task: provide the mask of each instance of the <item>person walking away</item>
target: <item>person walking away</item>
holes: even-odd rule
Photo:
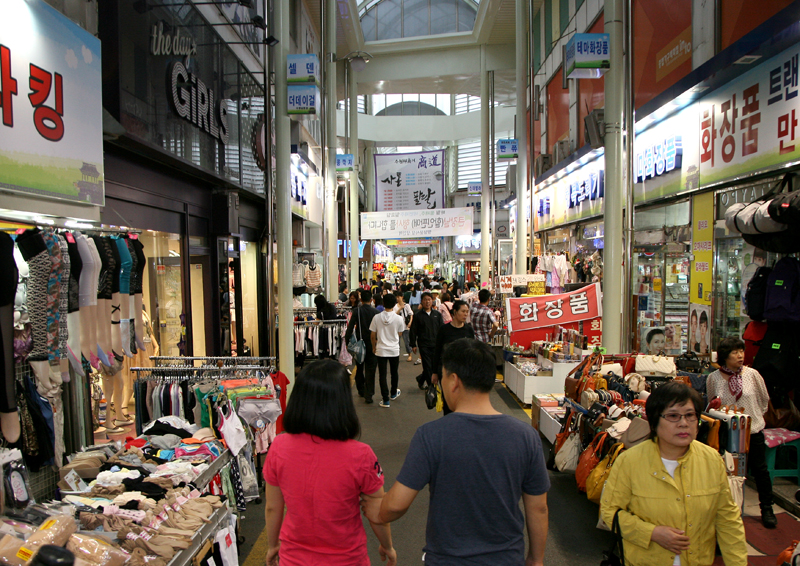
[[[383,296],[380,294],[373,294],[373,303],[375,307],[378,311],[379,313],[384,311],[385,309],[383,302]]]
[[[392,311],[395,304],[395,295],[387,295],[383,298],[386,309],[373,318],[370,327],[372,347],[377,359],[382,400],[378,405],[385,408],[390,407],[390,401],[396,399],[401,393],[398,388],[399,376],[398,370],[399,362],[399,342],[405,328],[404,320]],[[387,385],[387,363],[391,374],[391,390]]]
[[[548,527],[547,493],[550,483],[539,436],[535,429],[523,422],[494,410],[490,399],[495,377],[495,357],[490,347],[473,339],[461,339],[448,345],[444,350],[442,383],[444,395],[454,412],[446,417],[422,425],[413,437],[404,463],[395,483],[379,505],[377,500],[362,497],[362,508],[368,520],[391,523],[404,515],[420,491],[428,484],[430,497],[424,553],[426,566],[465,564],[473,566],[538,566],[543,564]],[[529,550],[525,555],[525,527],[527,523]]]
[[[348,297],[347,293],[346,292],[347,286],[346,282],[343,282],[339,284],[339,293],[338,298],[339,302],[345,303],[347,301]]]
[[[317,295],[314,300],[317,311],[317,320],[322,321],[338,319],[338,315],[336,307],[332,304],[322,295]],[[328,336],[327,332],[320,332],[320,340],[319,349],[321,357],[337,358],[338,354],[333,345],[328,343]]]
[[[403,333],[403,340],[407,355],[407,362],[411,362],[413,358],[412,355],[412,349],[410,343],[409,331],[413,320],[413,313],[409,305],[404,302],[404,293],[399,290],[394,292],[397,303],[393,309],[395,313],[402,317],[406,326],[406,330]]]
[[[768,410],[769,397],[764,380],[758,371],[744,365],[744,342],[736,337],[728,337],[721,341],[717,349],[717,359],[721,368],[709,375],[707,382],[707,393],[709,400],[719,396],[723,405],[740,407],[751,417],[750,448],[747,460],[751,475],[754,477],[758,493],[762,522],[766,528],[773,529],[777,527],[777,519],[773,511],[773,495],[772,484],[766,461],[766,445],[763,431],[765,427],[764,415]]]
[[[410,297],[408,303],[411,307],[414,315],[420,307],[422,295],[420,285],[417,281],[413,286],[413,290]]]
[[[632,566],[709,565],[715,561],[715,547],[719,545],[725,566],[746,566],[748,561],[744,527],[739,509],[733,501],[724,461],[716,450],[697,441],[698,423],[703,404],[700,394],[682,382],[670,381],[654,390],[647,399],[645,407],[650,429],[650,438],[621,453],[612,467],[602,493],[600,513],[605,525],[612,525],[617,514],[624,545],[625,563]]]
[[[444,349],[447,345],[461,339],[466,338],[474,339],[475,335],[472,325],[466,322],[469,315],[469,307],[466,302],[458,300],[453,303],[453,308],[452,321],[442,327],[437,336],[436,345],[434,350],[433,371],[431,378],[432,384],[437,384],[442,373],[442,357]],[[445,398],[443,401],[443,414],[446,415],[452,412]]]
[[[401,290],[403,291],[403,298],[405,303],[408,304],[410,300],[411,296],[412,286],[411,284],[405,284],[401,286]]]
[[[369,290],[361,289],[360,291],[362,304],[353,310],[345,335],[345,344],[349,343],[350,339],[357,328],[358,338],[364,341],[366,348],[366,354],[363,362],[356,365],[355,383],[359,396],[364,398],[366,404],[372,404],[375,391],[375,376],[377,365],[377,359],[374,353],[371,342],[370,326],[373,318],[379,314],[372,304],[372,296]]]
[[[493,336],[497,331],[499,326],[492,310],[488,305],[491,295],[490,291],[486,289],[482,289],[478,294],[478,302],[473,304],[470,310],[470,321],[474,330],[476,339],[485,343],[490,343]]]
[[[410,331],[410,340],[414,354],[419,349],[419,357],[422,362],[422,372],[416,379],[420,389],[425,389],[431,382],[431,376],[433,372],[433,357],[438,333],[443,324],[442,315],[432,308],[433,302],[430,292],[423,292],[421,300],[421,307],[414,316]]]
[[[444,292],[442,296],[442,300],[438,308],[439,311],[442,316],[444,324],[448,324],[452,319],[452,314],[453,304],[451,296],[448,292]]]
[[[302,566],[320,564],[339,566],[369,566],[367,539],[359,509],[359,499],[380,501],[384,494],[382,469],[372,449],[367,445],[356,440],[360,434],[360,425],[350,390],[350,379],[344,367],[336,361],[326,360],[307,364],[297,377],[283,420],[286,433],[278,436],[272,443],[264,465],[266,526],[269,548],[266,558],[266,566]],[[379,542],[379,554],[391,566],[397,563],[397,554],[393,547],[390,526],[371,522],[371,528]]]

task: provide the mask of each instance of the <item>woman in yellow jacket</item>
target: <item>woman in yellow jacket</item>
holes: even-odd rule
[[[715,561],[715,543],[719,543],[726,566],[747,566],[747,553],[744,528],[739,509],[733,501],[729,487],[724,463],[718,452],[696,440],[702,400],[698,393],[681,382],[671,382],[656,389],[647,399],[646,412],[651,430],[650,439],[626,451],[616,460],[605,485],[601,502],[601,516],[607,525],[611,525],[617,511],[624,544],[625,563],[630,566],[709,566]]]

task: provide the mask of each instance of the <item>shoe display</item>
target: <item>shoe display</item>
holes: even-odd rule
[[[401,394],[401,390],[399,389],[397,389],[395,395],[391,396],[390,395],[390,400],[393,400],[397,399],[400,395]]]
[[[384,401],[382,400],[379,404],[379,406],[385,408],[389,408],[390,406],[390,402],[388,401]]]
[[[778,523],[776,516],[771,508],[761,509],[761,517],[762,523],[764,527],[770,529],[774,529],[777,527]]]

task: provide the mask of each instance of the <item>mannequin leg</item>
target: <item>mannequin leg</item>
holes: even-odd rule
[[[112,294],[111,307],[111,337],[112,351],[116,356],[120,356],[123,354],[120,328],[121,312],[120,314],[121,304],[120,300],[121,294],[117,292]]]
[[[98,356],[103,364],[111,367],[113,358],[111,355],[112,350],[111,331],[111,300],[103,299],[98,298],[96,322],[98,349]]]
[[[115,429],[131,423],[130,421],[125,420],[120,409],[123,402],[123,387],[122,374],[118,372],[110,376],[103,372],[102,382],[107,405],[106,414],[106,429]],[[114,411],[111,410],[111,403],[113,399]]]
[[[120,333],[121,349],[119,352],[129,357],[133,356],[130,350],[130,296],[129,294],[121,293],[119,294],[120,302],[120,310],[119,314],[120,318]]]
[[[96,328],[96,324],[94,318],[94,311],[97,306],[85,306],[79,309],[80,321],[80,350],[83,357],[96,369],[98,368]]]
[[[75,311],[68,314],[69,339],[67,345],[67,350],[69,362],[76,374],[83,376],[84,374],[80,358],[82,341],[81,330],[81,322],[80,311]]]
[[[2,377],[2,382],[0,402],[0,429],[4,438],[9,442],[16,442],[20,435],[20,425],[19,414],[17,410],[14,371],[13,334],[13,303],[0,307],[0,345],[2,349]]]
[[[142,317],[143,307],[143,295],[140,293],[136,293],[134,297],[133,317],[135,329],[135,336],[137,348],[144,350],[146,349],[143,340],[144,336],[143,315]]]
[[[120,415],[126,420],[131,420],[129,413],[129,406],[133,397],[133,384],[135,377],[130,370],[132,363],[130,360],[125,360],[121,373],[123,385],[122,402],[119,411]]]

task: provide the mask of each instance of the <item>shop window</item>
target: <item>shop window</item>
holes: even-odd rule
[[[182,293],[182,241],[179,234],[148,230],[140,233],[140,240],[144,247],[143,251],[147,259],[147,266],[144,271],[143,286],[143,304],[150,317],[155,339],[159,344],[161,356],[177,356],[186,355],[185,325],[184,309]],[[204,329],[204,320],[194,320],[195,327]]]
[[[259,257],[258,244],[254,242],[240,242],[240,249],[241,279],[240,288],[242,309],[243,355],[248,356],[259,356],[259,330],[258,323],[259,319],[258,296],[258,261]]]

